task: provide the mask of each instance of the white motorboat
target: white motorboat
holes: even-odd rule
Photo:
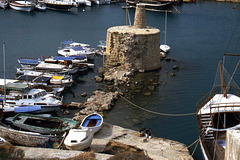
[[[94,50],[96,49],[92,48],[91,47],[90,49],[88,44],[78,43],[71,41],[64,41],[60,43],[60,48],[59,46],[58,54],[59,54],[66,57],[73,56],[85,56],[89,59],[94,59],[95,52]]]
[[[33,10],[35,6],[35,4],[29,1],[23,0],[25,1],[10,1],[9,4],[10,7],[15,10],[21,11],[25,11],[29,12]]]
[[[28,89],[28,86],[23,84],[19,84],[9,85],[9,84],[5,87],[9,90],[8,91],[6,95],[0,95],[0,98],[4,100],[5,100],[6,104],[8,104],[16,106],[30,106],[39,105],[41,106],[41,110],[36,112],[42,113],[45,112],[49,112],[54,111],[60,107],[61,105],[62,107],[62,99],[52,94],[48,94],[44,89]],[[12,88],[14,89],[9,89]],[[6,100],[5,98],[6,96]]]
[[[4,9],[6,9],[8,5],[8,1],[6,0],[0,0],[0,7]]]
[[[93,130],[91,131],[94,133],[98,132],[101,128],[103,123],[103,118],[100,114],[96,113],[92,113],[94,114],[91,114],[85,117],[81,123],[80,126],[80,128],[87,129]]]
[[[69,132],[64,141],[64,145],[65,145],[67,149],[72,150],[83,150],[87,148],[91,145],[94,133],[90,130],[86,128],[84,129],[70,129]]]

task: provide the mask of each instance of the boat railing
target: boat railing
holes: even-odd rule
[[[212,99],[214,95],[218,94],[222,94],[222,90],[221,86],[217,86],[215,87],[211,90],[198,101],[196,105],[197,112],[208,102]],[[233,86],[229,86],[231,87],[227,87],[227,93],[229,94],[233,94],[240,97],[240,88]]]

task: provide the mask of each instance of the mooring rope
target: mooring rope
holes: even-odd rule
[[[131,102],[127,99],[120,95],[121,98],[130,104],[138,108],[147,112],[159,115],[168,116],[185,116],[196,115],[196,113],[192,113],[180,114],[172,114],[157,112],[146,109]]]

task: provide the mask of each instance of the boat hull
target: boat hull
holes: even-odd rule
[[[103,120],[102,116],[100,114],[94,113],[95,114],[91,114],[85,117],[80,125],[80,128],[84,129],[88,129],[92,130],[92,131],[94,134],[100,130],[102,126]]]
[[[64,142],[65,147],[70,150],[83,150],[89,147],[90,147],[90,146],[92,142],[93,137],[93,133],[87,129],[71,129],[69,132],[69,133],[65,139]]]
[[[57,4],[53,3],[45,2],[47,8],[50,9],[55,10],[70,11],[73,6],[72,4]]]
[[[32,147],[36,147],[45,146],[46,144],[50,139],[50,138],[54,138],[54,136],[48,135],[42,135],[38,133],[30,132],[21,131],[13,129],[0,125],[0,137],[4,138],[7,141],[14,144],[26,146]]]
[[[145,5],[145,10],[158,11],[163,11],[167,10],[172,11],[173,7],[173,3],[171,2],[164,2],[154,3],[148,2],[150,3],[145,2],[141,2],[141,4]],[[126,1],[127,5],[128,6],[132,8],[136,8],[136,3],[137,5],[136,1],[128,0]]]
[[[72,120],[72,119],[56,117],[47,117],[29,114],[23,113],[18,113],[14,118],[9,121],[13,124],[11,125],[13,125],[21,129],[22,129],[33,132],[45,134],[55,134],[65,132],[69,130],[74,127],[75,127],[76,123],[76,121]]]
[[[22,4],[15,2],[10,2],[9,4],[10,8],[15,9],[13,10],[23,11],[30,12],[34,9],[34,5],[31,3],[26,4]]]

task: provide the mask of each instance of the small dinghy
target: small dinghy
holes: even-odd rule
[[[97,113],[92,113],[94,114],[91,114],[85,117],[80,125],[80,128],[84,129],[85,128],[91,129],[93,133],[94,133],[98,132],[101,128],[102,127],[103,119],[101,115]]]
[[[1,136],[0,139],[0,144],[2,144],[7,141],[3,138]]]
[[[70,129],[68,134],[64,141],[64,145],[65,145],[67,149],[72,150],[83,150],[87,148],[91,145],[94,133],[89,129],[85,128],[83,129]]]

